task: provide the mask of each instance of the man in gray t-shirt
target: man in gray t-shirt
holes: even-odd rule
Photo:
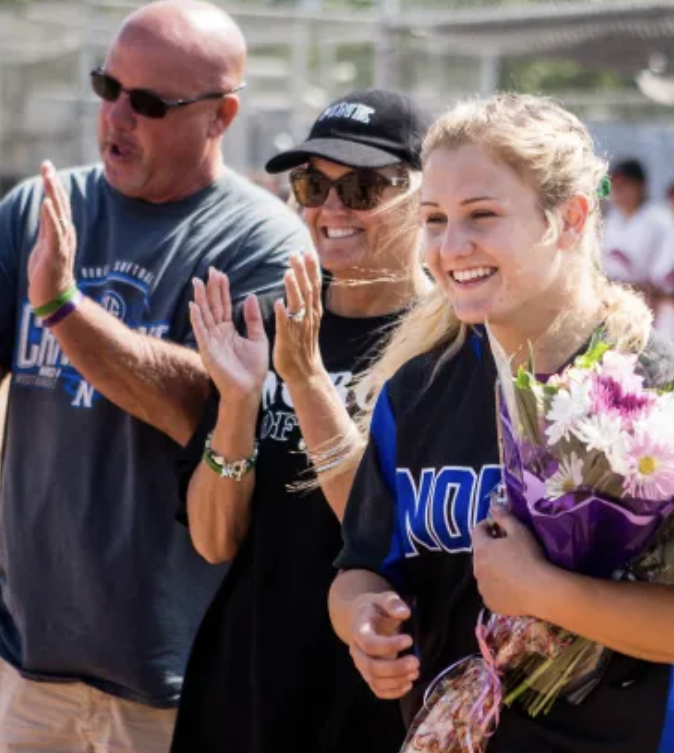
[[[103,165],[56,174],[47,163],[40,178],[18,187],[0,205],[0,374],[12,372],[0,504],[0,751],[138,751],[167,751],[187,655],[197,627],[224,571],[205,563],[192,548],[188,533],[173,520],[179,503],[172,463],[194,429],[210,384],[197,353],[192,351],[188,308],[194,277],[204,278],[211,266],[227,272],[234,297],[280,288],[288,254],[310,243],[298,219],[278,200],[222,165],[221,139],[240,106],[234,91],[241,83],[246,48],[234,21],[212,5],[192,0],[162,0],[130,15],[115,39],[103,67],[91,74],[95,90],[103,99],[98,127]]]

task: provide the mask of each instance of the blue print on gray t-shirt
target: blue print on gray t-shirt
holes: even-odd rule
[[[180,448],[171,439],[114,406],[72,368],[55,338],[34,315],[27,299],[27,261],[36,237],[42,191],[39,181],[29,181],[0,203],[0,369],[12,370],[0,502],[0,655],[30,679],[81,680],[112,694],[160,707],[177,703],[185,662],[197,627],[223,575],[223,568],[208,565],[194,552],[187,531],[173,520],[180,501],[172,464]],[[108,185],[99,166],[66,172],[61,177],[71,198],[78,243],[75,272],[81,290],[134,330],[188,345],[193,341],[188,312],[193,277],[205,278],[210,265],[227,272],[236,301],[251,293],[279,289],[289,253],[311,244],[298,218],[271,195],[229,170],[218,183],[182,201],[157,206],[124,197]]]

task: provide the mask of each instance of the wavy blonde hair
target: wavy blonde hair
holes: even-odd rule
[[[591,210],[578,243],[578,256],[587,272],[592,275],[596,293],[605,306],[607,335],[618,348],[638,352],[644,348],[648,338],[652,317],[642,297],[625,287],[608,281],[601,269],[601,215],[597,191],[607,172],[607,162],[597,155],[591,136],[578,118],[548,98],[538,96],[502,93],[483,100],[466,101],[457,105],[435,122],[426,136],[423,152],[424,163],[436,149],[455,150],[466,145],[475,145],[487,151],[496,162],[506,165],[537,191],[541,209],[548,223],[547,240],[556,237],[561,229],[563,205],[574,196],[583,195],[589,202]],[[461,349],[469,327],[458,320],[443,291],[437,287],[405,316],[360,386],[359,393],[367,396],[363,411],[358,419],[361,436],[356,442],[352,436],[342,443],[342,461],[337,473],[351,468],[359,462],[375,402],[385,382],[406,362],[419,355],[445,345],[445,358],[450,358]]]

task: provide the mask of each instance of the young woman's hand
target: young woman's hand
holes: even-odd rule
[[[485,520],[474,528],[472,534],[474,571],[479,590],[487,607],[496,613],[507,616],[536,616],[536,598],[543,573],[553,566],[545,559],[542,549],[530,531],[506,509],[496,506],[492,510],[493,520],[504,533],[502,537],[494,538],[492,525]]]
[[[232,307],[228,279],[226,274],[210,269],[207,285],[198,279],[193,280],[195,301],[190,303],[190,315],[200,353],[205,367],[220,393],[222,400],[227,402],[247,399],[258,400],[269,368],[269,346],[256,296],[249,296],[244,305],[244,314],[247,330],[247,338],[239,335],[232,321]]]
[[[383,699],[396,699],[406,695],[419,675],[419,660],[414,656],[399,657],[400,653],[410,648],[413,642],[411,637],[400,632],[402,625],[410,616],[410,609],[398,595],[390,591],[382,593],[366,594],[357,598],[352,610],[350,634],[350,652],[357,668],[376,696]]]
[[[296,383],[303,380],[309,380],[314,376],[321,373],[324,369],[319,347],[319,332],[322,315],[321,276],[318,259],[314,253],[303,254],[293,254],[290,259],[291,269],[286,272],[285,283],[287,306],[280,300],[275,303],[276,327],[276,337],[273,355],[274,367],[284,381]]]

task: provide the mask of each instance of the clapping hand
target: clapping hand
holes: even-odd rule
[[[310,379],[324,369],[319,347],[319,332],[322,315],[321,276],[318,259],[314,253],[303,254],[293,254],[290,259],[291,267],[285,274],[286,305],[280,300],[275,303],[276,335],[273,358],[275,368],[283,380],[290,383]]]
[[[44,162],[41,167],[45,196],[41,205],[38,237],[28,261],[29,296],[32,308],[41,308],[75,285],[74,272],[74,263],[77,243],[75,229],[73,225],[69,198],[58,178],[51,162]]]
[[[229,402],[252,399],[258,402],[269,366],[269,344],[264,328],[259,304],[255,296],[249,296],[244,303],[244,315],[247,331],[246,338],[238,333],[232,320],[232,305],[227,275],[211,268],[206,286],[200,279],[193,280],[195,301],[190,303],[190,316],[203,363],[221,395],[222,401]]]

